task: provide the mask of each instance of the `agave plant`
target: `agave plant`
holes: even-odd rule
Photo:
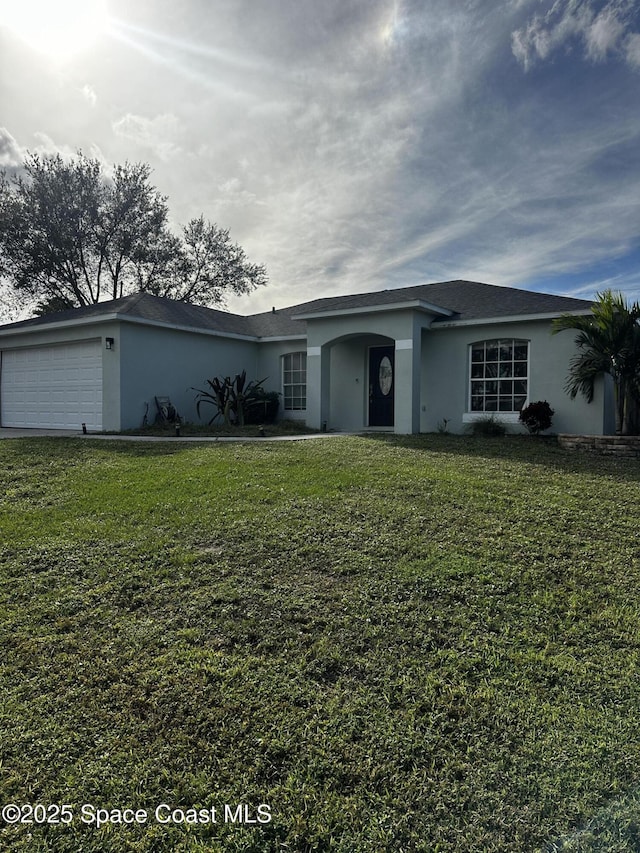
[[[193,388],[197,392],[196,401],[196,407],[199,418],[202,404],[214,405],[216,412],[208,422],[210,426],[217,418],[222,417],[224,426],[230,426],[233,422],[239,426],[244,426],[244,418],[247,407],[260,398],[264,390],[262,386],[266,379],[247,382],[245,369],[232,379],[228,377],[221,378],[217,377],[205,381],[210,390]]]

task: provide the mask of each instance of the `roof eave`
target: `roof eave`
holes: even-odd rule
[[[23,321],[25,325],[17,324],[3,328],[0,326],[0,337],[9,336],[42,331],[57,330],[65,328],[99,324],[116,321],[123,318],[114,312],[110,314],[74,319],[69,319],[31,324],[27,321]]]
[[[284,335],[276,335],[260,337],[257,339],[261,343],[269,343],[274,342],[289,341],[306,340],[307,336],[306,331],[298,334]]]
[[[0,337],[11,336],[64,329],[106,324],[113,322],[119,322],[164,328],[173,330],[255,342],[259,340],[258,336],[173,323],[146,318],[133,316],[129,314],[115,312],[108,314],[29,325],[19,326],[0,330]]]
[[[465,326],[496,324],[533,321],[548,320],[552,320],[564,315],[586,316],[591,314],[591,309],[578,309],[574,310],[551,312],[487,317],[468,319],[437,321],[431,326],[431,329],[445,328]]]
[[[420,300],[407,301],[345,308],[337,308],[292,314],[292,319],[315,319],[328,318],[347,315],[377,313],[402,310],[418,310],[439,316],[448,317],[452,316],[457,312]]]

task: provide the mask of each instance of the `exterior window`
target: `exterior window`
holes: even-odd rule
[[[307,356],[306,352],[287,353],[283,358],[283,385],[284,409],[288,411],[295,411],[306,410],[306,376]]]
[[[529,350],[529,342],[525,340],[509,339],[497,339],[477,342],[470,346],[470,412],[519,412],[525,404],[528,396]]]

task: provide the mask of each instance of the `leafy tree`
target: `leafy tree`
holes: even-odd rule
[[[566,388],[572,399],[580,392],[590,403],[593,399],[596,378],[604,374],[610,375],[613,381],[615,400],[616,432],[620,434],[638,434],[640,424],[640,305],[636,302],[629,306],[623,295],[608,290],[598,295],[589,316],[563,315],[554,321],[553,333],[571,329],[577,331],[576,344],[581,352],[570,361],[570,370]]]
[[[181,239],[166,233],[156,247],[155,253],[140,260],[136,266],[139,288],[158,295],[200,304],[221,304],[229,290],[236,295],[243,295],[266,283],[266,274],[263,266],[249,263],[243,249],[238,245],[232,243],[228,232],[200,216],[192,220],[183,228]]]
[[[231,242],[228,232],[199,217],[186,224],[179,236],[169,231],[167,200],[150,184],[150,167],[146,164],[116,165],[110,175],[105,175],[101,163],[80,153],[70,162],[57,155],[28,154],[22,176],[11,178],[0,172],[0,273],[16,292],[39,299],[38,312],[92,304],[107,298],[115,299],[138,290],[202,305],[222,304],[227,293],[244,294],[267,282],[264,266],[249,263],[241,247]]]

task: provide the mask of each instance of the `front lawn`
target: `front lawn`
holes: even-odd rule
[[[637,792],[640,779],[640,462],[578,455],[526,438],[484,439],[439,435],[401,439],[393,436],[260,444],[129,443],[66,439],[0,441],[0,805],[37,804],[69,808],[17,812],[32,823],[0,824],[0,850],[45,853],[156,851],[401,853],[405,851],[569,851],[638,849]],[[95,827],[97,809],[112,810],[111,821]]]

